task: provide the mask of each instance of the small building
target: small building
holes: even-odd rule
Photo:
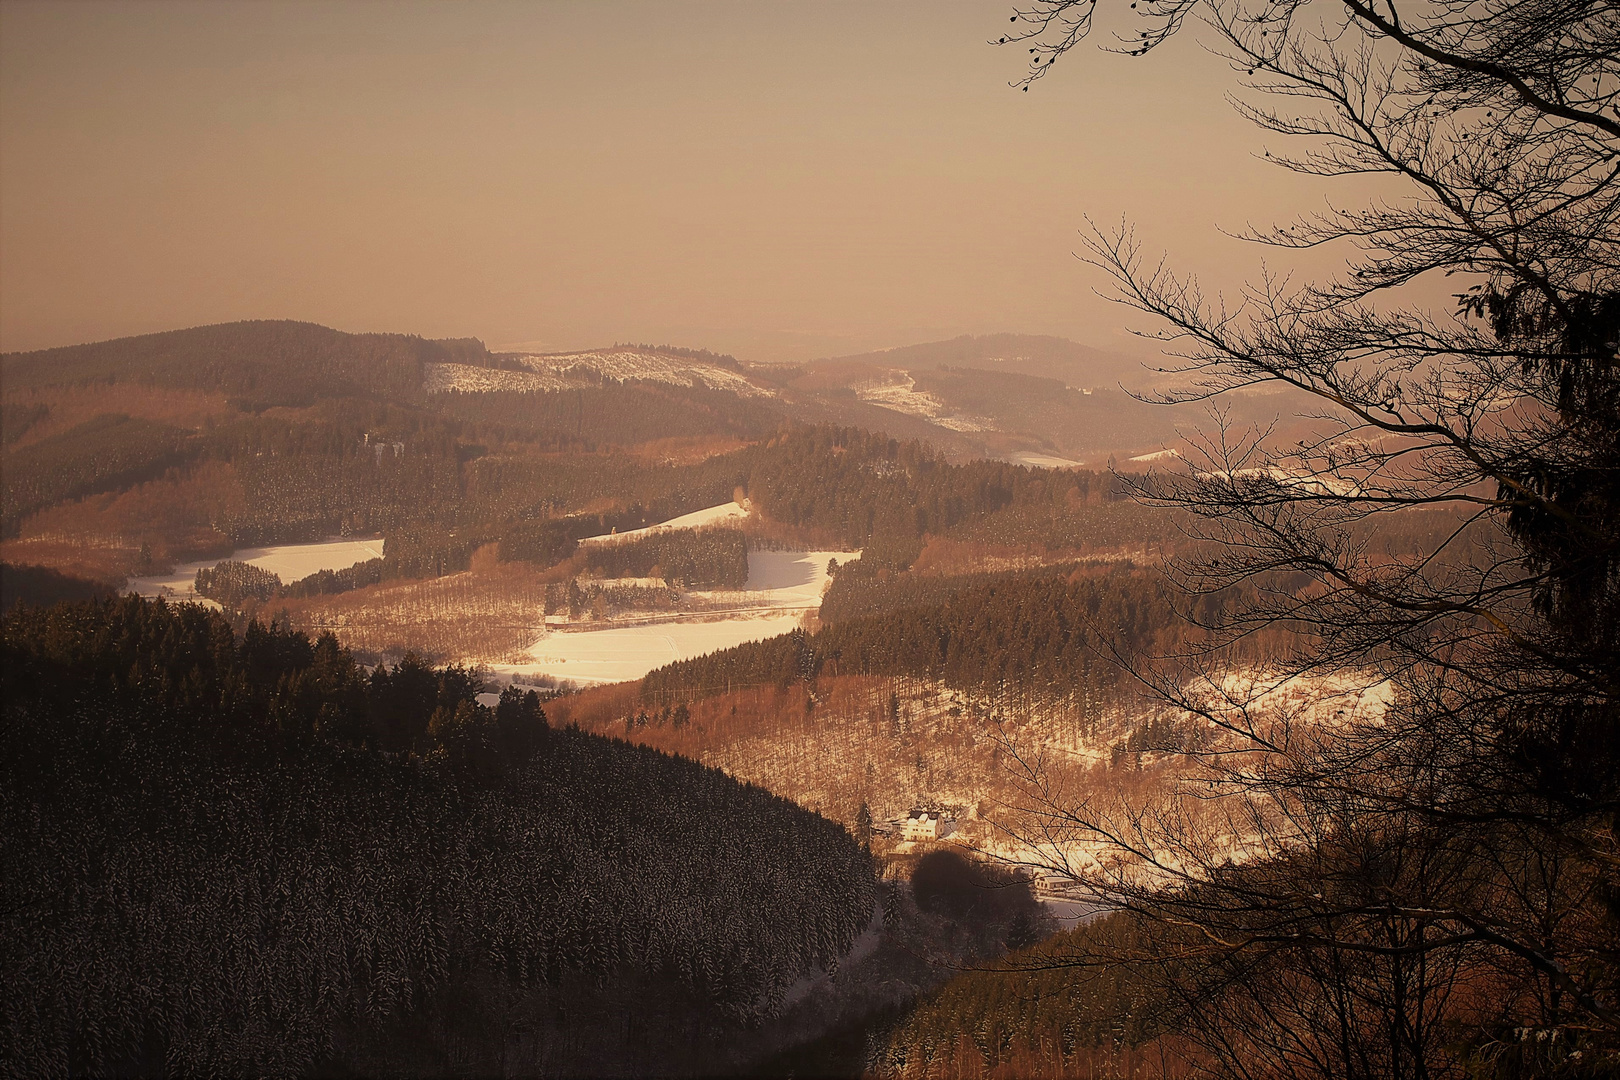
[[[1057,896],[1061,897],[1080,888],[1080,882],[1071,876],[1053,873],[1043,873],[1035,876],[1033,883],[1034,890],[1038,897]]]
[[[954,822],[936,810],[913,809],[902,823],[901,838],[905,841],[928,841],[940,839],[950,833]]]

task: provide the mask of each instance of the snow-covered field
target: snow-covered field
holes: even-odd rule
[[[988,418],[959,415],[932,418],[932,422],[938,426],[960,432],[995,431],[994,423]]]
[[[496,667],[503,674],[545,675],[581,683],[602,683],[637,679],[656,668],[675,661],[786,633],[798,627],[805,613],[817,608],[828,581],[827,563],[834,558],[842,563],[859,556],[859,552],[750,552],[748,580],[742,590],[697,593],[693,596],[726,606],[700,614],[649,617],[642,625],[546,631],[531,648],[528,661]]]
[[[609,349],[575,353],[526,355],[516,358],[528,371],[487,368],[462,364],[428,364],[424,373],[424,387],[428,393],[556,390],[594,382],[596,374],[619,381],[642,380],[685,386],[703,385],[749,397],[775,396],[773,391],[756,384],[739,371],[696,357],[669,356],[622,349]]]
[[[1055,469],[1080,467],[1083,463],[1078,461],[1055,456],[1019,451],[1007,456],[1012,463],[1034,467]]]
[[[703,622],[680,621],[644,626],[546,633],[531,649],[532,663],[511,666],[511,670],[546,675],[582,683],[618,682],[637,679],[668,663],[789,632],[800,624],[801,612],[766,616],[738,616]]]
[[[686,514],[652,526],[620,533],[599,535],[580,540],[582,544],[617,542],[638,539],[654,533],[672,530],[701,528],[745,519],[748,515],[748,510],[735,501]]]
[[[755,384],[739,371],[693,357],[666,356],[629,350],[598,350],[579,353],[534,355],[522,357],[522,362],[534,371],[566,373],[577,367],[589,368],[611,379],[658,381],[690,386],[699,381],[713,388],[727,390],[743,396],[774,396],[771,391]]]
[[[1077,899],[1060,896],[1044,896],[1039,899],[1049,914],[1057,920],[1061,928],[1066,930],[1087,922],[1111,910],[1110,907],[1092,899]]]
[[[905,370],[891,373],[895,381],[866,383],[856,387],[858,396],[863,401],[899,412],[931,419],[939,415],[945,404],[936,396],[925,391],[916,391],[914,379]]]
[[[1147,463],[1162,461],[1167,461],[1181,457],[1180,451],[1174,447],[1128,458],[1130,462]]]
[[[364,540],[336,539],[312,543],[240,549],[227,556],[229,560],[249,563],[280,576],[284,583],[289,583],[323,570],[340,570],[371,559],[382,557],[384,540],[377,538]],[[212,567],[225,560],[212,559],[176,566],[172,573],[131,579],[125,589],[145,597],[168,596],[183,599],[197,599],[193,584],[198,570]]]
[[[493,670],[503,674],[547,675],[581,684],[634,680],[667,663],[786,633],[799,626],[805,614],[818,608],[829,581],[828,561],[843,563],[859,557],[859,551],[761,551],[748,554],[749,572],[743,589],[692,592],[700,611],[654,612],[597,628],[591,624],[546,629],[519,662],[496,665]],[[274,572],[287,584],[322,570],[339,570],[383,555],[384,541],[335,539],[316,543],[240,549],[228,557]],[[199,601],[193,587],[197,571],[224,560],[214,559],[177,566],[172,573],[132,579],[127,588],[142,595]],[[717,525],[745,518],[747,510],[734,501],[675,518],[645,530],[591,539],[596,542],[612,542],[656,531]],[[545,618],[535,599],[532,625],[540,625]]]
[[[569,385],[567,380],[555,373],[541,373],[491,368],[455,363],[431,363],[424,366],[423,389],[428,393],[441,393],[455,391],[466,393],[505,392],[543,392],[564,389]]]
[[[888,378],[863,384],[855,388],[860,399],[873,405],[926,419],[935,424],[953,430],[964,432],[994,430],[994,425],[988,418],[958,415],[943,415],[947,409],[946,403],[932,393],[917,390],[914,379],[907,370],[889,371]]]
[[[1208,711],[1241,730],[1251,721],[1287,721],[1334,727],[1351,722],[1380,722],[1395,702],[1395,684],[1373,672],[1346,671],[1318,677],[1297,676],[1254,668],[1229,672],[1218,682],[1188,685],[1189,698],[1200,701]]]

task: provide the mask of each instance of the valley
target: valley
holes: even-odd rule
[[[270,1077],[285,1080],[1616,1080],[1620,1041],[1620,4],[1552,0],[845,3],[0,0],[0,1079]]]
[[[989,958],[1095,914],[1096,902],[1032,880],[1039,849],[1016,839],[1018,747],[1065,755],[1098,789],[1164,783],[1171,758],[1126,747],[1151,711],[1084,652],[1082,626],[1063,613],[1074,602],[1106,620],[1129,607],[1141,643],[1172,632],[1177,617],[1142,574],[1176,535],[1166,514],[1122,500],[1112,477],[1039,448],[1066,445],[1056,427],[1017,435],[1012,393],[1050,394],[1036,376],[977,403],[964,372],[840,362],[795,373],[677,349],[641,347],[554,355],[491,355],[475,343],[353,339],[297,324],[246,324],[151,342],[105,343],[44,358],[5,356],[7,440],[26,447],[3,538],[10,631],[35,665],[60,648],[51,598],[131,596],[84,617],[153,628],[155,651],[183,627],[199,642],[229,626],[251,687],[263,761],[300,760],[306,746],[376,757],[380,767],[439,769],[468,791],[508,789],[542,736],[521,727],[543,714],[544,730],[681,762],[773,800],[860,849],[873,895],[858,916],[866,935],[841,929],[759,982],[761,1035],[745,1037],[708,1013],[728,1061],[787,1052],[855,1020],[876,1032],[963,963]],[[1006,902],[960,910],[912,887],[924,867],[1003,881]],[[130,409],[51,427],[54,408],[112,407],[83,386],[118,365],[151,392],[124,395]],[[637,979],[668,980],[676,1001],[710,977],[659,961],[590,1007],[621,1011]],[[548,1003],[595,959],[566,954],[522,992]],[[901,823],[920,806],[950,823],[942,841],[906,841]],[[879,418],[941,444],[828,423],[845,416]],[[627,870],[582,858],[572,879],[610,885]],[[216,697],[189,698],[205,667],[168,691],[204,711]],[[241,361],[190,366],[174,359],[223,349]],[[969,435],[1032,463],[978,457]],[[85,438],[116,449],[115,456],[85,455]],[[208,405],[199,413],[177,411],[178,394]],[[256,367],[246,397],[236,363]],[[132,598],[162,599],[165,616]],[[163,454],[147,455],[157,424]]]
[[[476,341],[373,340],[280,323],[250,324],[3,358],[8,456],[4,536],[6,630],[19,702],[71,691],[76,710],[16,728],[17,760],[115,758],[129,767],[112,798],[144,808],[138,764],[75,717],[126,713],[158,769],[200,771],[246,800],[241,836],[209,833],[171,857],[231,883],[230,844],[291,845],[346,898],[360,890],[327,823],[293,823],[262,776],[366,806],[397,799],[364,826],[387,838],[367,872],[398,876],[413,857],[396,823],[422,819],[445,845],[431,933],[501,958],[442,966],[438,946],[401,945],[402,964],[486,1002],[471,1013],[430,994],[374,1023],[338,1008],[302,1020],[309,1042],[292,1071],[341,1059],[384,1071],[407,1061],[442,1062],[486,1024],[510,1024],[563,1075],[602,1059],[640,1075],[696,1024],[680,1072],[774,1070],[781,1061],[838,1061],[833,1074],[854,1076],[964,1038],[940,1013],[967,968],[1017,964],[1119,941],[1133,903],[1290,858],[1291,807],[1243,786],[1270,746],[1330,746],[1338,731],[1377,730],[1399,699],[1387,672],[1350,654],[1335,669],[1301,674],[1278,661],[1300,636],[1277,618],[1222,640],[1212,630],[1299,588],[1281,569],[1189,594],[1166,569],[1212,551],[1184,512],[1131,494],[1149,469],[1199,477],[1186,452],[1082,373],[1056,379],[1065,355],[984,357],[1000,374],[944,364],[1006,345],[971,340],[781,369],[679,348],[640,346],[561,354],[490,354]],[[1115,972],[1092,1004],[1069,1006],[1094,1026],[1053,1060],[1129,1070],[1183,1045],[1165,992]],[[1381,521],[1359,549],[1388,566],[1460,526],[1456,514],[1421,508]],[[1331,475],[1268,468],[1220,473],[1225,482],[1324,496],[1350,491]],[[176,898],[170,920],[204,928],[206,901],[157,874],[140,887]],[[87,386],[113,368],[142,386],[123,414]],[[734,913],[723,935],[712,912],[740,902],[794,911],[784,928]],[[191,955],[165,969],[177,988],[209,985],[208,962]],[[401,936],[408,883],[365,924]],[[346,932],[344,918],[312,894],[296,914]],[[403,1051],[385,1034],[407,1014],[426,1044]],[[531,798],[554,799],[549,833],[525,816]],[[656,835],[633,824],[640,805],[671,815]],[[500,893],[458,893],[472,866]],[[296,974],[303,960],[271,951],[261,962]],[[708,875],[753,859],[739,886]],[[58,838],[49,859],[80,858]],[[585,1032],[638,1031],[606,1043]],[[74,933],[110,934],[92,918]]]

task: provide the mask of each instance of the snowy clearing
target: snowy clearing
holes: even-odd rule
[[[960,432],[992,431],[996,430],[992,421],[987,418],[961,415],[932,418],[932,422],[938,426]]]
[[[937,417],[944,408],[944,403],[936,395],[915,389],[915,381],[907,371],[890,372],[890,378],[881,382],[869,382],[856,387],[857,395],[862,401],[895,411],[931,419]]]
[[[1008,455],[1008,460],[1012,463],[1033,467],[1054,469],[1065,468],[1077,468],[1082,466],[1082,462],[1054,456],[1021,451]]]
[[[828,583],[827,563],[834,558],[843,563],[859,557],[859,552],[827,551],[805,552],[765,551],[749,553],[749,576],[743,589],[692,593],[694,597],[725,605],[720,611],[648,618],[641,625],[547,631],[530,648],[528,661],[495,667],[502,674],[546,675],[580,683],[600,683],[634,680],[665,664],[789,632],[798,627],[805,613],[815,610]]]
[[[1144,463],[1169,460],[1181,457],[1180,451],[1174,448],[1169,448],[1146,454],[1132,457],[1127,460],[1133,462]]]
[[[681,529],[695,529],[744,519],[748,517],[749,510],[734,501],[680,516],[655,525],[622,533],[603,534],[582,539],[580,544],[607,543],[638,539],[659,532]]]
[[[124,590],[146,597],[169,596],[185,599],[199,599],[194,589],[196,572],[228,560],[246,562],[280,576],[285,584],[324,570],[339,570],[383,556],[384,539],[377,538],[364,540],[336,539],[311,543],[239,549],[224,559],[213,559],[176,566],[172,573],[130,579]]]
[[[424,366],[423,389],[428,393],[462,392],[467,393],[510,392],[543,392],[568,388],[568,381],[554,373],[540,373],[481,367],[456,363],[431,363]]]
[[[1050,915],[1056,919],[1062,929],[1066,930],[1088,922],[1115,909],[1095,899],[1076,899],[1057,896],[1055,897],[1042,897],[1040,901]]]
[[[858,397],[867,403],[901,413],[920,417],[947,429],[963,432],[994,430],[994,424],[989,418],[957,415],[942,415],[947,409],[946,403],[932,393],[916,390],[915,381],[909,371],[897,369],[889,372],[885,379],[865,383],[855,387]]]
[[[1289,470],[1276,465],[1230,471],[1200,472],[1196,474],[1200,481],[1268,480],[1281,487],[1296,487],[1316,495],[1359,496],[1363,494],[1361,486],[1352,479],[1348,479],[1332,470],[1311,471],[1305,470]]]
[[[709,622],[677,622],[659,625],[546,634],[531,650],[532,664],[514,665],[513,670],[547,675],[576,682],[600,683],[636,680],[656,668],[675,661],[790,632],[800,624],[800,613],[761,617],[735,617]]]
[[[577,353],[522,356],[521,361],[536,372],[570,373],[576,368],[588,368],[612,379],[660,381],[677,385],[691,386],[700,382],[712,388],[727,390],[742,396],[774,396],[773,392],[755,384],[744,375],[732,369],[696,358],[668,356],[624,350],[599,350]]]
[[[598,376],[620,381],[644,380],[690,387],[700,385],[727,391],[746,397],[773,397],[775,392],[760,386],[738,371],[700,358],[672,356],[618,349],[571,353],[522,355],[512,358],[529,370],[523,371],[452,363],[425,365],[424,388],[428,393],[516,391],[520,392],[551,391],[595,384]]]
[[[1213,715],[1242,730],[1251,718],[1292,721],[1331,727],[1353,722],[1381,722],[1395,702],[1395,685],[1375,672],[1343,671],[1323,676],[1304,676],[1255,668],[1242,669],[1226,674],[1217,685],[1213,680],[1189,685],[1189,694]]]

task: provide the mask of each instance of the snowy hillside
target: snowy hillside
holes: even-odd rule
[[[694,529],[739,522],[747,518],[749,513],[747,508],[734,501],[686,514],[645,528],[619,533],[607,534],[581,539],[580,544],[605,543],[616,543],[644,538],[655,533],[683,529]]]
[[[618,381],[653,381],[688,387],[702,386],[731,392],[743,397],[775,397],[772,390],[755,383],[741,372],[709,359],[633,349],[607,349],[570,353],[509,356],[526,370],[487,368],[463,364],[426,364],[424,387],[429,392],[548,391],[595,384],[602,378]]]
[[[961,432],[996,430],[992,419],[980,416],[954,415],[948,405],[936,394],[918,390],[910,372],[903,370],[890,370],[882,378],[855,386],[858,397],[865,402],[898,412],[923,418],[942,427]]]
[[[571,384],[560,375],[552,372],[541,373],[482,367],[457,363],[435,363],[424,365],[423,388],[428,393],[460,392],[465,393],[512,392],[541,392],[565,389]]]

